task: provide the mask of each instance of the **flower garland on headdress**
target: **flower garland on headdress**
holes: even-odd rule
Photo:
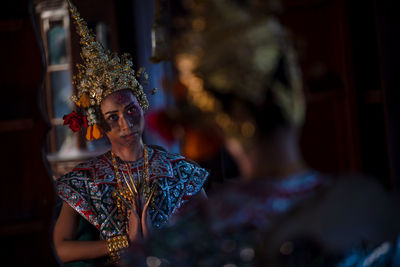
[[[91,140],[100,138],[104,135],[98,125],[98,121],[96,117],[96,107],[99,107],[105,97],[117,91],[125,89],[130,89],[134,94],[143,110],[147,110],[149,106],[148,100],[138,79],[142,76],[147,83],[148,76],[142,67],[136,72],[132,68],[133,64],[129,54],[124,54],[120,57],[106,49],[96,40],[95,35],[89,30],[86,23],[81,17],[75,6],[69,0],[71,15],[76,25],[77,32],[80,38],[82,64],[77,64],[78,74],[73,77],[73,83],[76,87],[76,94],[71,96],[71,100],[82,110],[84,114],[74,111],[70,114],[64,116],[64,125],[68,125],[75,132],[79,130],[82,126],[87,127],[86,139]]]

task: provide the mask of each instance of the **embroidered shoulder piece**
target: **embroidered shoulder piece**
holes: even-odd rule
[[[206,170],[200,167],[194,162],[188,160],[183,156],[166,152],[161,150],[154,149],[153,155],[150,161],[150,180],[152,184],[156,189],[150,203],[149,213],[154,227],[159,229],[166,225],[170,218],[172,216],[193,196],[199,192],[203,186],[209,174]],[[149,194],[148,191],[145,197],[148,198]]]
[[[117,186],[114,170],[111,160],[107,153],[93,159],[78,165],[70,172],[58,179],[56,183],[57,191],[61,199],[67,203],[87,220],[99,229],[101,236],[104,238],[115,235],[126,233],[127,222],[126,218],[119,215],[115,200],[112,196],[112,192],[116,190]],[[194,195],[198,193],[201,189],[208,176],[208,172],[195,163],[188,160],[183,156],[166,152],[155,148],[148,147],[149,157],[149,185],[144,192],[146,201],[150,196],[152,190],[154,192],[149,205],[149,212],[154,228],[159,229],[166,225],[172,215],[173,215]],[[143,159],[136,162],[132,162],[127,165],[122,165],[120,170],[126,172],[129,165],[131,175],[135,178],[138,172],[142,172],[143,164]]]
[[[99,223],[97,219],[97,215],[93,209],[88,190],[88,184],[93,182],[94,173],[93,162],[92,160],[78,165],[70,172],[60,177],[56,182],[56,187],[59,197],[73,208],[86,219],[96,227],[99,228]]]
[[[56,183],[57,192],[61,199],[67,203],[93,225],[98,228],[103,238],[123,233],[125,228],[125,222],[116,217],[117,212],[112,195],[116,185],[113,171],[110,167],[109,163],[103,155],[86,162],[79,164],[70,172],[59,178]]]

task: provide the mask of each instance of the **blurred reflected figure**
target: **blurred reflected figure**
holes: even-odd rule
[[[217,127],[223,135],[227,149],[236,161],[241,173],[240,182],[231,184],[224,183],[206,204],[200,203],[196,209],[190,209],[183,218],[161,235],[154,237],[152,243],[143,246],[141,255],[132,253],[127,254],[124,263],[148,266],[356,266],[380,266],[375,264],[392,264],[396,249],[395,241],[400,228],[399,216],[394,201],[373,179],[356,175],[344,175],[337,177],[311,169],[302,158],[298,143],[299,133],[305,115],[305,104],[300,73],[288,35],[271,13],[277,6],[277,2],[212,0],[185,2],[189,8],[191,16],[187,24],[192,27],[182,34],[175,57],[180,80],[187,88],[190,101],[201,114],[201,118],[193,118],[207,123],[208,127]]]

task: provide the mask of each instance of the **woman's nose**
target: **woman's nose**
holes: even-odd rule
[[[123,130],[131,128],[132,126],[128,119],[127,119],[125,115],[122,115],[119,120],[119,125],[121,130]]]

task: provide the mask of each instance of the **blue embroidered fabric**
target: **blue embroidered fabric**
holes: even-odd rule
[[[61,199],[67,203],[98,229],[103,239],[112,236],[126,233],[127,225],[127,217],[119,215],[112,193],[117,187],[117,183],[110,152],[104,154],[78,165],[70,172],[59,178],[56,183],[57,191]],[[149,204],[149,213],[154,229],[162,229],[168,222],[187,201],[201,190],[208,176],[208,172],[194,163],[182,156],[147,146],[149,158],[149,188],[156,187]],[[143,168],[143,159],[119,165],[120,171],[132,174],[134,180],[137,180]],[[150,190],[145,190],[144,194],[146,201],[150,195]]]
[[[362,249],[353,251],[346,256],[342,261],[338,263],[336,267],[400,267],[400,234],[397,241],[397,242],[393,244],[390,242],[385,242],[380,245],[371,251],[368,252]]]

